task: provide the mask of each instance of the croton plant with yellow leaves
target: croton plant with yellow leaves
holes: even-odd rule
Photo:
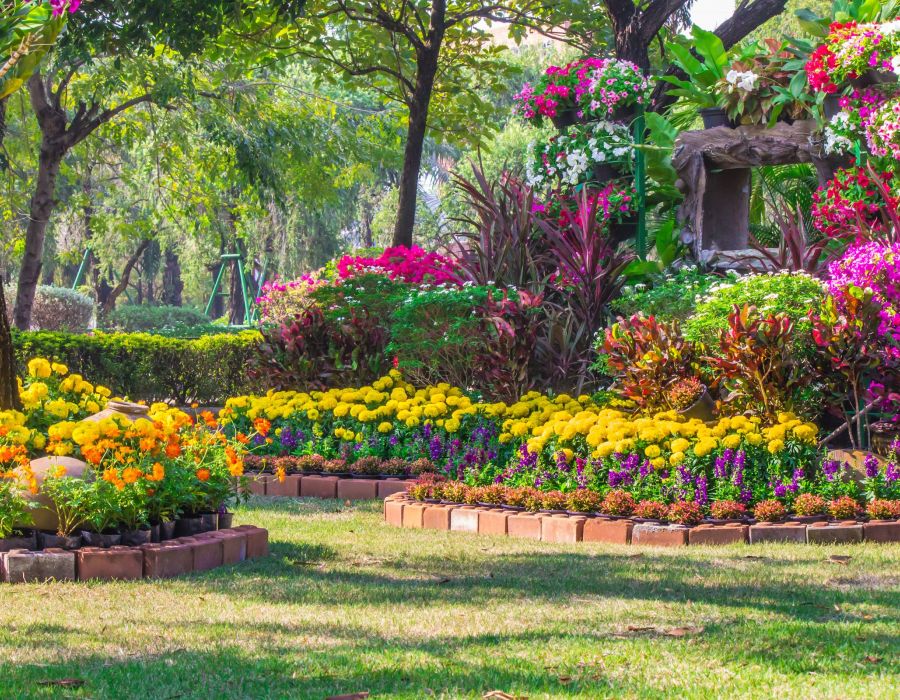
[[[158,403],[150,407],[147,417],[132,421],[119,414],[97,420],[84,420],[102,410],[111,392],[69,372],[65,366],[37,358],[28,363],[28,374],[19,387],[23,410],[0,412],[0,539],[26,523],[31,497],[41,491],[50,498],[60,522],[60,534],[67,534],[79,527],[99,532],[136,529],[191,513],[214,512],[242,492],[244,444],[226,436],[211,413],[203,413],[197,421],[182,411]],[[39,483],[31,468],[31,458],[45,455],[82,459],[88,466],[83,475],[68,474],[65,466],[57,465]]]

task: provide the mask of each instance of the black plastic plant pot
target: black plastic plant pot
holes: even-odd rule
[[[556,116],[551,117],[551,121],[558,130],[562,131],[568,127],[576,124],[578,120],[575,109],[569,108],[558,111]]]
[[[100,533],[92,531],[86,531],[82,530],[81,535],[84,546],[94,547],[107,548],[121,544],[122,538],[121,534],[117,533]]]
[[[218,529],[230,529],[233,524],[233,518],[234,514],[230,512],[220,512],[218,515]]]
[[[841,95],[837,94],[827,94],[823,103],[823,112],[825,119],[829,122],[843,110],[840,104]]]
[[[148,528],[126,531],[122,532],[121,537],[121,544],[125,546],[131,546],[135,547],[151,543],[152,539],[152,530],[148,526]]]
[[[207,532],[216,531],[218,528],[218,522],[219,514],[214,512],[200,513],[200,532]]]
[[[164,521],[159,524],[159,536],[161,542],[174,539],[176,530],[176,521]]]
[[[705,129],[711,129],[721,127],[731,127],[732,125],[726,110],[720,107],[713,107],[699,110]]]
[[[82,539],[81,535],[69,535],[61,536],[54,533],[40,532],[38,536],[39,544],[41,549],[53,549],[74,550],[79,549],[82,545]]]
[[[182,517],[175,521],[175,537],[183,537],[192,536],[201,533],[201,518],[199,517]]]
[[[27,529],[23,529],[6,538],[0,538],[0,552],[5,552],[18,549],[31,550],[36,550],[38,546],[37,533],[35,530]]]

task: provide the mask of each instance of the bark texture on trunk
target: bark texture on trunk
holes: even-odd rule
[[[16,409],[20,408],[20,403],[16,378],[17,376],[14,352],[9,321],[7,315],[3,278],[0,274],[0,410]]]
[[[180,307],[183,303],[183,290],[184,286],[181,274],[180,260],[177,254],[171,250],[166,250],[165,254],[162,286],[162,303],[167,305]]]
[[[141,257],[152,242],[148,239],[141,242],[137,250],[128,260],[124,266],[120,280],[117,284],[109,293],[101,306],[101,313],[108,313],[114,309],[118,297],[127,289],[130,279],[131,273]]]
[[[428,114],[438,68],[439,57],[447,23],[446,12],[446,0],[434,0],[426,40],[416,51],[416,79],[408,105],[409,110],[408,131],[403,164],[399,185],[398,213],[393,236],[393,245],[412,246],[418,193],[418,184],[428,124]]]

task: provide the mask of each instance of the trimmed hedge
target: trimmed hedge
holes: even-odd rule
[[[179,404],[222,405],[228,397],[247,393],[257,388],[246,371],[262,337],[256,331],[206,336],[195,339],[180,339],[142,333],[114,333],[72,334],[56,332],[13,332],[13,342],[20,370],[24,372],[27,361],[38,356],[61,362],[90,381],[107,386],[117,395],[148,402],[165,401]]]

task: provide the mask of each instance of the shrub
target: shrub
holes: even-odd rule
[[[671,522],[687,526],[692,526],[697,524],[703,520],[703,514],[700,505],[694,501],[679,501],[670,506],[666,517]]]
[[[668,513],[668,507],[661,502],[649,500],[645,500],[638,503],[634,509],[634,516],[644,519],[651,520],[661,520],[665,519]]]
[[[89,330],[95,309],[94,301],[88,296],[67,288],[39,285],[36,290],[32,309],[31,330],[70,332],[80,333]],[[14,290],[7,290],[7,305],[11,316],[14,299]]]
[[[637,504],[634,498],[630,493],[620,490],[612,490],[606,495],[601,504],[599,510],[602,514],[617,516],[630,516],[635,510]]]
[[[494,505],[498,505],[503,503],[506,490],[503,486],[496,484],[492,484],[475,489],[478,503],[485,503]]]
[[[714,501],[710,507],[710,512],[713,517],[721,520],[736,519],[740,519],[746,516],[747,510],[743,504],[735,501],[728,500]]]
[[[757,503],[753,510],[754,517],[758,520],[766,522],[776,522],[784,519],[786,512],[784,505],[780,502],[775,500],[766,500]]]
[[[602,348],[608,364],[625,396],[646,411],[663,410],[670,408],[666,403],[667,396],[664,389],[673,379],[694,376],[696,372],[697,357],[694,343],[684,340],[678,322],[661,322],[654,318],[637,315],[626,320],[622,319],[606,331]]]
[[[189,307],[136,305],[123,305],[100,318],[100,326],[105,329],[122,332],[147,332],[165,329],[171,331],[176,332],[210,324],[210,319],[203,313],[198,310]]]
[[[896,500],[876,499],[867,504],[866,512],[870,518],[878,520],[890,520],[900,517],[900,501]]]
[[[599,511],[603,499],[598,493],[585,489],[578,489],[568,494],[567,505],[568,510],[574,512],[592,513]]]
[[[466,502],[467,494],[470,489],[464,484],[460,482],[450,482],[442,487],[442,497],[443,499],[453,503],[462,503]]]
[[[376,457],[368,456],[359,458],[348,467],[353,473],[375,475],[382,473],[400,474],[405,472],[405,466],[400,460],[399,471],[387,471],[391,468],[397,468],[399,465],[389,465]]]
[[[431,473],[435,471],[435,466],[428,458],[420,458],[410,463],[408,467],[410,475],[417,475]]]
[[[780,411],[792,409],[797,391],[812,380],[807,367],[796,358],[791,345],[795,326],[788,315],[780,314],[762,316],[755,307],[735,307],[728,318],[728,328],[720,332],[718,353],[704,359],[722,375],[722,384],[727,394],[727,400],[733,403],[734,407],[772,418]]]
[[[321,472],[325,470],[326,459],[319,455],[303,455],[298,458],[296,462],[296,470],[302,472]]]
[[[626,318],[641,313],[647,316],[653,316],[662,321],[678,320],[682,322],[695,313],[698,300],[706,296],[712,286],[720,279],[694,266],[680,269],[677,273],[654,281],[649,285],[643,283],[623,288],[622,295],[610,304],[613,310]]]
[[[504,496],[504,502],[508,505],[515,507],[528,507],[534,489],[526,488],[520,488],[508,487]],[[539,506],[534,509],[534,510],[538,510]]]
[[[703,342],[718,336],[720,331],[728,329],[728,319],[734,307],[754,306],[764,315],[785,314],[798,328],[798,338],[808,335],[803,332],[809,329],[807,314],[811,308],[816,308],[824,297],[824,287],[821,282],[808,274],[784,272],[741,276],[732,275],[709,289],[706,295],[697,305],[695,313],[685,321],[683,329],[686,339]]]
[[[685,377],[677,379],[665,388],[665,392],[666,402],[673,410],[680,411],[686,410],[692,407],[700,398],[703,394],[704,386],[697,377]]]
[[[346,460],[342,459],[333,459],[329,460],[326,460],[323,466],[323,472],[330,474],[342,474],[347,473],[350,471]]]
[[[794,512],[799,516],[816,516],[825,514],[827,509],[827,505],[824,499],[817,495],[809,493],[805,493],[798,496],[793,505]]]
[[[833,500],[828,503],[828,512],[834,518],[840,520],[852,519],[856,518],[860,510],[858,502],[853,498],[849,496],[842,496]]]
[[[541,501],[541,508],[544,510],[565,510],[567,503],[567,496],[565,493],[558,491],[551,491],[542,494]]]
[[[260,335],[253,330],[230,335],[217,335],[188,340],[169,338],[141,333],[129,334],[112,334],[97,332],[90,334],[73,334],[54,332],[14,332],[13,341],[19,366],[23,370],[29,358],[46,357],[67,365],[71,372],[90,378],[94,383],[114,387],[118,395],[149,402],[169,401],[184,405],[196,402],[202,405],[222,405],[228,397],[244,394],[257,388],[255,382],[248,376],[247,367],[260,341]]]

